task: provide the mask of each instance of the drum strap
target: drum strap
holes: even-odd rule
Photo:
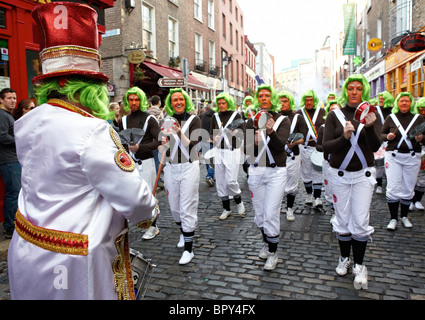
[[[398,150],[403,142],[404,141],[405,141],[410,151],[414,150],[411,142],[407,137],[408,137],[407,134],[420,115],[418,114],[416,114],[410,123],[406,130],[405,131],[403,127],[400,123],[395,114],[390,114],[391,118],[395,124],[398,128],[399,131],[402,136],[399,143],[397,147],[397,151]]]
[[[143,132],[147,133],[146,132],[150,118],[154,118],[157,121],[156,117],[152,115],[149,115],[145,121],[143,128]],[[127,116],[124,116],[122,119],[123,129],[126,130],[127,128]],[[139,160],[135,155],[134,153],[130,152],[130,155],[134,160],[139,161]],[[143,136],[142,136],[137,143],[139,145],[143,138]]]
[[[376,106],[376,110],[378,111],[379,117],[380,115],[382,125],[383,125],[385,120],[384,116],[382,112],[382,110],[380,106]]]
[[[260,152],[259,153],[255,161],[255,162],[257,165],[261,157],[265,150],[267,153],[267,155],[271,164],[274,164],[275,162],[271,152],[269,148],[268,149],[268,144],[270,140],[270,137],[267,137],[267,141],[264,134],[264,131],[266,130],[260,130],[260,134],[264,145]],[[280,116],[275,123],[274,127],[273,125],[273,130],[276,132],[282,122],[286,117],[287,116]]]
[[[174,133],[173,136],[176,142],[173,147],[172,152],[170,157],[170,161],[173,161],[177,152],[178,148],[180,148],[185,157],[189,160],[190,160],[190,156],[188,150],[183,146],[181,141],[177,134]],[[195,117],[194,115],[191,115],[184,125],[181,130],[181,134],[184,134],[188,129],[190,124]]]
[[[317,131],[314,125],[318,117],[320,111],[320,107],[316,107],[316,109],[312,120],[304,106],[304,108],[302,110],[303,116],[308,126],[309,130],[307,136],[305,140],[305,146],[307,146],[309,141],[311,137],[312,138],[317,142]]]
[[[291,126],[290,129],[290,134],[292,134],[294,132],[298,119],[299,114],[295,114],[293,119],[292,120]],[[290,155],[292,154],[292,150],[287,147],[289,146],[285,145],[285,149],[288,154]]]
[[[348,166],[355,153],[356,153],[358,157],[362,164],[363,169],[367,168],[367,162],[365,157],[361,149],[358,145],[358,140],[361,132],[364,127],[364,124],[360,124],[355,135],[353,133],[350,138],[351,147],[346,156],[339,169],[340,170],[345,170]],[[341,123],[344,128],[345,126],[346,121],[343,112],[339,109],[334,110],[334,111],[338,119]]]
[[[223,134],[224,128],[225,128],[231,124],[234,120],[237,114],[239,114],[235,110],[224,127],[221,127],[220,117],[219,119],[219,113],[215,113],[215,116],[218,127],[221,128],[220,131],[221,136],[220,140],[217,145],[219,146],[221,143],[224,138],[227,148],[231,150],[232,148],[232,147],[228,138],[226,134]]]

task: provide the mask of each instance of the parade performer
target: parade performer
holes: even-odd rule
[[[328,173],[330,165],[329,164],[329,154],[323,152],[323,139],[325,124],[323,124],[319,129],[318,134],[318,138],[316,146],[316,150],[323,153],[323,159],[322,170],[323,180],[324,184],[325,198],[332,206],[332,210],[330,222],[332,222],[334,215],[333,199],[332,194],[331,185],[329,182]],[[337,100],[330,100],[325,108],[326,114],[325,119],[330,112],[336,109],[342,109]]]
[[[199,132],[201,128],[201,122],[198,116],[189,114],[194,108],[192,101],[186,92],[179,88],[175,89],[171,89],[165,101],[165,108],[167,115],[175,118],[177,122],[174,133],[169,136],[165,136],[162,131],[160,134],[162,145],[159,149],[160,153],[165,152],[164,146],[169,146],[167,153],[167,163],[164,169],[164,186],[167,192],[170,209],[173,218],[181,231],[180,240],[176,246],[180,248],[184,247],[184,251],[178,264],[187,264],[194,258],[193,247],[193,241],[198,220],[197,214],[199,198],[199,191],[200,171],[197,147]]]
[[[402,92],[397,96],[391,115],[387,117],[382,128],[382,132],[381,137],[383,141],[388,141],[385,157],[385,166],[387,181],[387,190],[386,195],[391,219],[387,227],[388,230],[395,230],[398,222],[398,210],[400,205],[400,215],[403,226],[410,229],[412,225],[407,216],[412,199],[414,195],[414,190],[421,163],[421,145],[424,141],[425,136],[421,133],[411,138],[410,132],[425,121],[421,115],[416,113],[414,98],[409,92]]]
[[[342,88],[341,102],[343,109],[337,109],[329,113],[326,119],[323,143],[323,149],[325,153],[330,154],[329,162],[330,166],[328,173],[329,181],[332,187],[335,216],[332,221],[333,229],[337,236],[341,253],[336,270],[338,275],[343,276],[347,274],[350,263],[350,252],[352,247],[354,263],[353,269],[354,279],[354,288],[359,289],[367,289],[367,269],[363,262],[368,240],[375,229],[369,225],[369,211],[375,183],[374,153],[379,149],[381,142],[375,113],[369,113],[366,117],[364,124],[354,120],[357,107],[364,101],[369,101],[370,86],[365,77],[361,74],[349,76]]]
[[[299,114],[295,112],[297,108],[293,95],[289,92],[283,91],[278,95],[282,105],[281,110],[280,109],[282,115],[288,117],[291,122],[290,130],[289,134],[292,135],[301,134],[303,138],[297,139],[291,139],[286,146],[286,152],[287,156],[286,160],[287,176],[287,183],[285,188],[286,200],[286,209],[281,211],[286,213],[286,219],[291,222],[295,220],[294,211],[293,207],[298,190],[301,168],[301,160],[300,156],[299,145],[304,144],[304,138],[306,137],[308,129],[303,117]]]
[[[149,105],[146,95],[139,87],[131,87],[126,93],[124,97],[124,111],[130,113],[122,118],[119,124],[119,131],[123,130],[135,128],[143,129],[144,135],[133,145],[128,145],[129,152],[134,161],[141,176],[147,183],[152,193],[154,187],[156,176],[156,169],[154,157],[154,152],[160,144],[158,136],[160,130],[158,122],[155,116],[147,112]],[[160,233],[159,229],[155,221],[153,225],[146,231],[142,238],[148,240],[153,238]]]
[[[277,248],[278,248],[280,233],[280,209],[285,189],[287,176],[286,167],[286,152],[285,147],[289,136],[290,124],[290,120],[279,113],[281,107],[277,92],[273,87],[266,85],[262,85],[257,88],[254,102],[259,112],[264,111],[270,114],[270,118],[267,121],[264,129],[254,127],[255,122],[252,118],[247,121],[244,141],[245,151],[250,165],[248,183],[251,195],[252,204],[255,212],[255,216],[254,220],[261,232],[263,236],[264,245],[259,255],[260,259],[267,259],[263,269],[267,270],[271,270],[275,269],[278,262]]]
[[[378,94],[378,101],[376,107],[377,113],[379,117],[377,118],[383,126],[385,120],[391,113],[394,103],[394,98],[391,93],[385,91]],[[383,143],[380,149],[375,155],[376,163],[380,163],[376,167],[376,174],[377,186],[375,191],[378,195],[383,193],[383,179],[385,175],[385,169],[383,164],[385,155],[386,145],[387,147],[387,142],[383,142]]]
[[[409,210],[413,211],[414,209],[422,211],[425,209],[421,202],[423,196],[425,192],[425,144],[421,143],[421,150],[422,148],[421,157],[421,164],[420,171],[418,175],[414,191],[414,196],[412,199]],[[420,98],[416,104],[416,109],[418,113],[425,117],[425,98]]]
[[[324,122],[325,110],[319,107],[319,99],[313,90],[308,90],[302,97],[300,103],[301,109],[297,111],[304,119],[307,125],[308,129],[304,144],[300,149],[301,161],[301,178],[304,184],[307,194],[306,203],[311,204],[315,207],[319,207],[322,206],[321,195],[323,180],[322,174],[314,169],[311,160],[311,153],[315,150],[317,141],[318,129]]]
[[[90,6],[74,3],[54,2],[35,7],[32,14],[40,31],[42,74],[33,79],[39,106],[15,123],[15,133],[18,158],[22,166],[22,187],[19,197],[19,208],[16,215],[15,230],[8,252],[8,268],[11,299],[41,299],[45,300],[86,299],[130,299],[134,297],[128,242],[128,220],[135,225],[148,226],[152,220],[156,201],[146,184],[135,169],[135,165],[120,142],[118,135],[105,119],[114,119],[108,108],[107,77],[99,71],[97,14]],[[67,29],[54,22],[60,21],[67,24]]]
[[[252,96],[249,95],[245,97],[243,103],[243,112],[244,120],[248,120],[251,117],[255,115],[255,111],[253,103],[254,99]]]
[[[215,155],[214,159],[216,184],[217,193],[223,204],[223,211],[219,218],[221,220],[227,219],[232,213],[230,206],[230,198],[232,196],[237,206],[237,212],[241,215],[245,214],[245,208],[241,196],[241,190],[238,182],[238,178],[242,155],[241,150],[243,139],[244,122],[231,130],[226,129],[230,126],[237,120],[241,119],[241,115],[236,111],[236,103],[232,97],[226,93],[221,93],[216,98],[216,112],[213,117],[211,122],[210,131],[211,138],[215,143]]]

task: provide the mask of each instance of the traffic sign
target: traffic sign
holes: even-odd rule
[[[183,78],[169,78],[163,77],[165,78],[160,78],[158,81],[158,85],[161,87],[184,87],[185,85],[185,79]]]

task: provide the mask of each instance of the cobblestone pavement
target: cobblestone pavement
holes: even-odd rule
[[[374,195],[371,207],[371,224],[375,229],[372,241],[368,243],[364,264],[367,266],[369,274],[369,289],[356,291],[352,285],[353,279],[351,272],[346,277],[339,277],[335,272],[339,251],[338,244],[330,224],[330,205],[325,203],[323,209],[314,209],[305,203],[305,191],[301,184],[295,205],[296,213],[294,222],[287,222],[283,213],[281,217],[281,237],[278,252],[280,258],[277,268],[272,271],[263,271],[264,262],[257,257],[262,245],[262,237],[254,222],[254,214],[250,200],[246,174],[241,170],[239,180],[247,213],[245,217],[234,214],[223,222],[218,219],[223,209],[214,187],[209,187],[203,178],[201,178],[198,217],[199,221],[195,236],[194,249],[195,256],[191,263],[180,267],[178,263],[183,250],[176,248],[180,233],[171,216],[165,191],[161,191],[157,194],[161,210],[161,214],[158,224],[161,233],[153,240],[142,240],[143,233],[132,226],[130,233],[131,247],[140,252],[156,266],[150,274],[150,281],[145,294],[144,300],[284,300],[390,300],[394,299],[425,300],[425,212],[414,211],[410,213],[410,219],[413,225],[413,229],[406,229],[400,224],[394,233],[385,229],[390,217],[384,195]],[[0,273],[0,299],[9,299],[7,271]],[[202,166],[201,177],[206,175]],[[236,211],[236,207],[232,202],[232,210]]]

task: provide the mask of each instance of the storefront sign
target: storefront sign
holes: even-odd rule
[[[368,71],[364,73],[364,75],[368,82],[370,82],[384,75],[385,73],[385,61],[383,61],[379,63],[379,64],[372,68]]]
[[[405,51],[410,52],[414,52],[412,53],[419,52],[425,50],[425,36],[420,33],[413,33],[403,38],[400,43],[400,47]]]
[[[410,72],[413,72],[423,68],[424,65],[423,62],[425,58],[425,53],[422,55],[410,65]]]
[[[135,50],[130,53],[128,57],[129,62],[133,64],[138,64],[142,63],[145,59],[146,58],[146,54],[142,51],[144,50]]]

